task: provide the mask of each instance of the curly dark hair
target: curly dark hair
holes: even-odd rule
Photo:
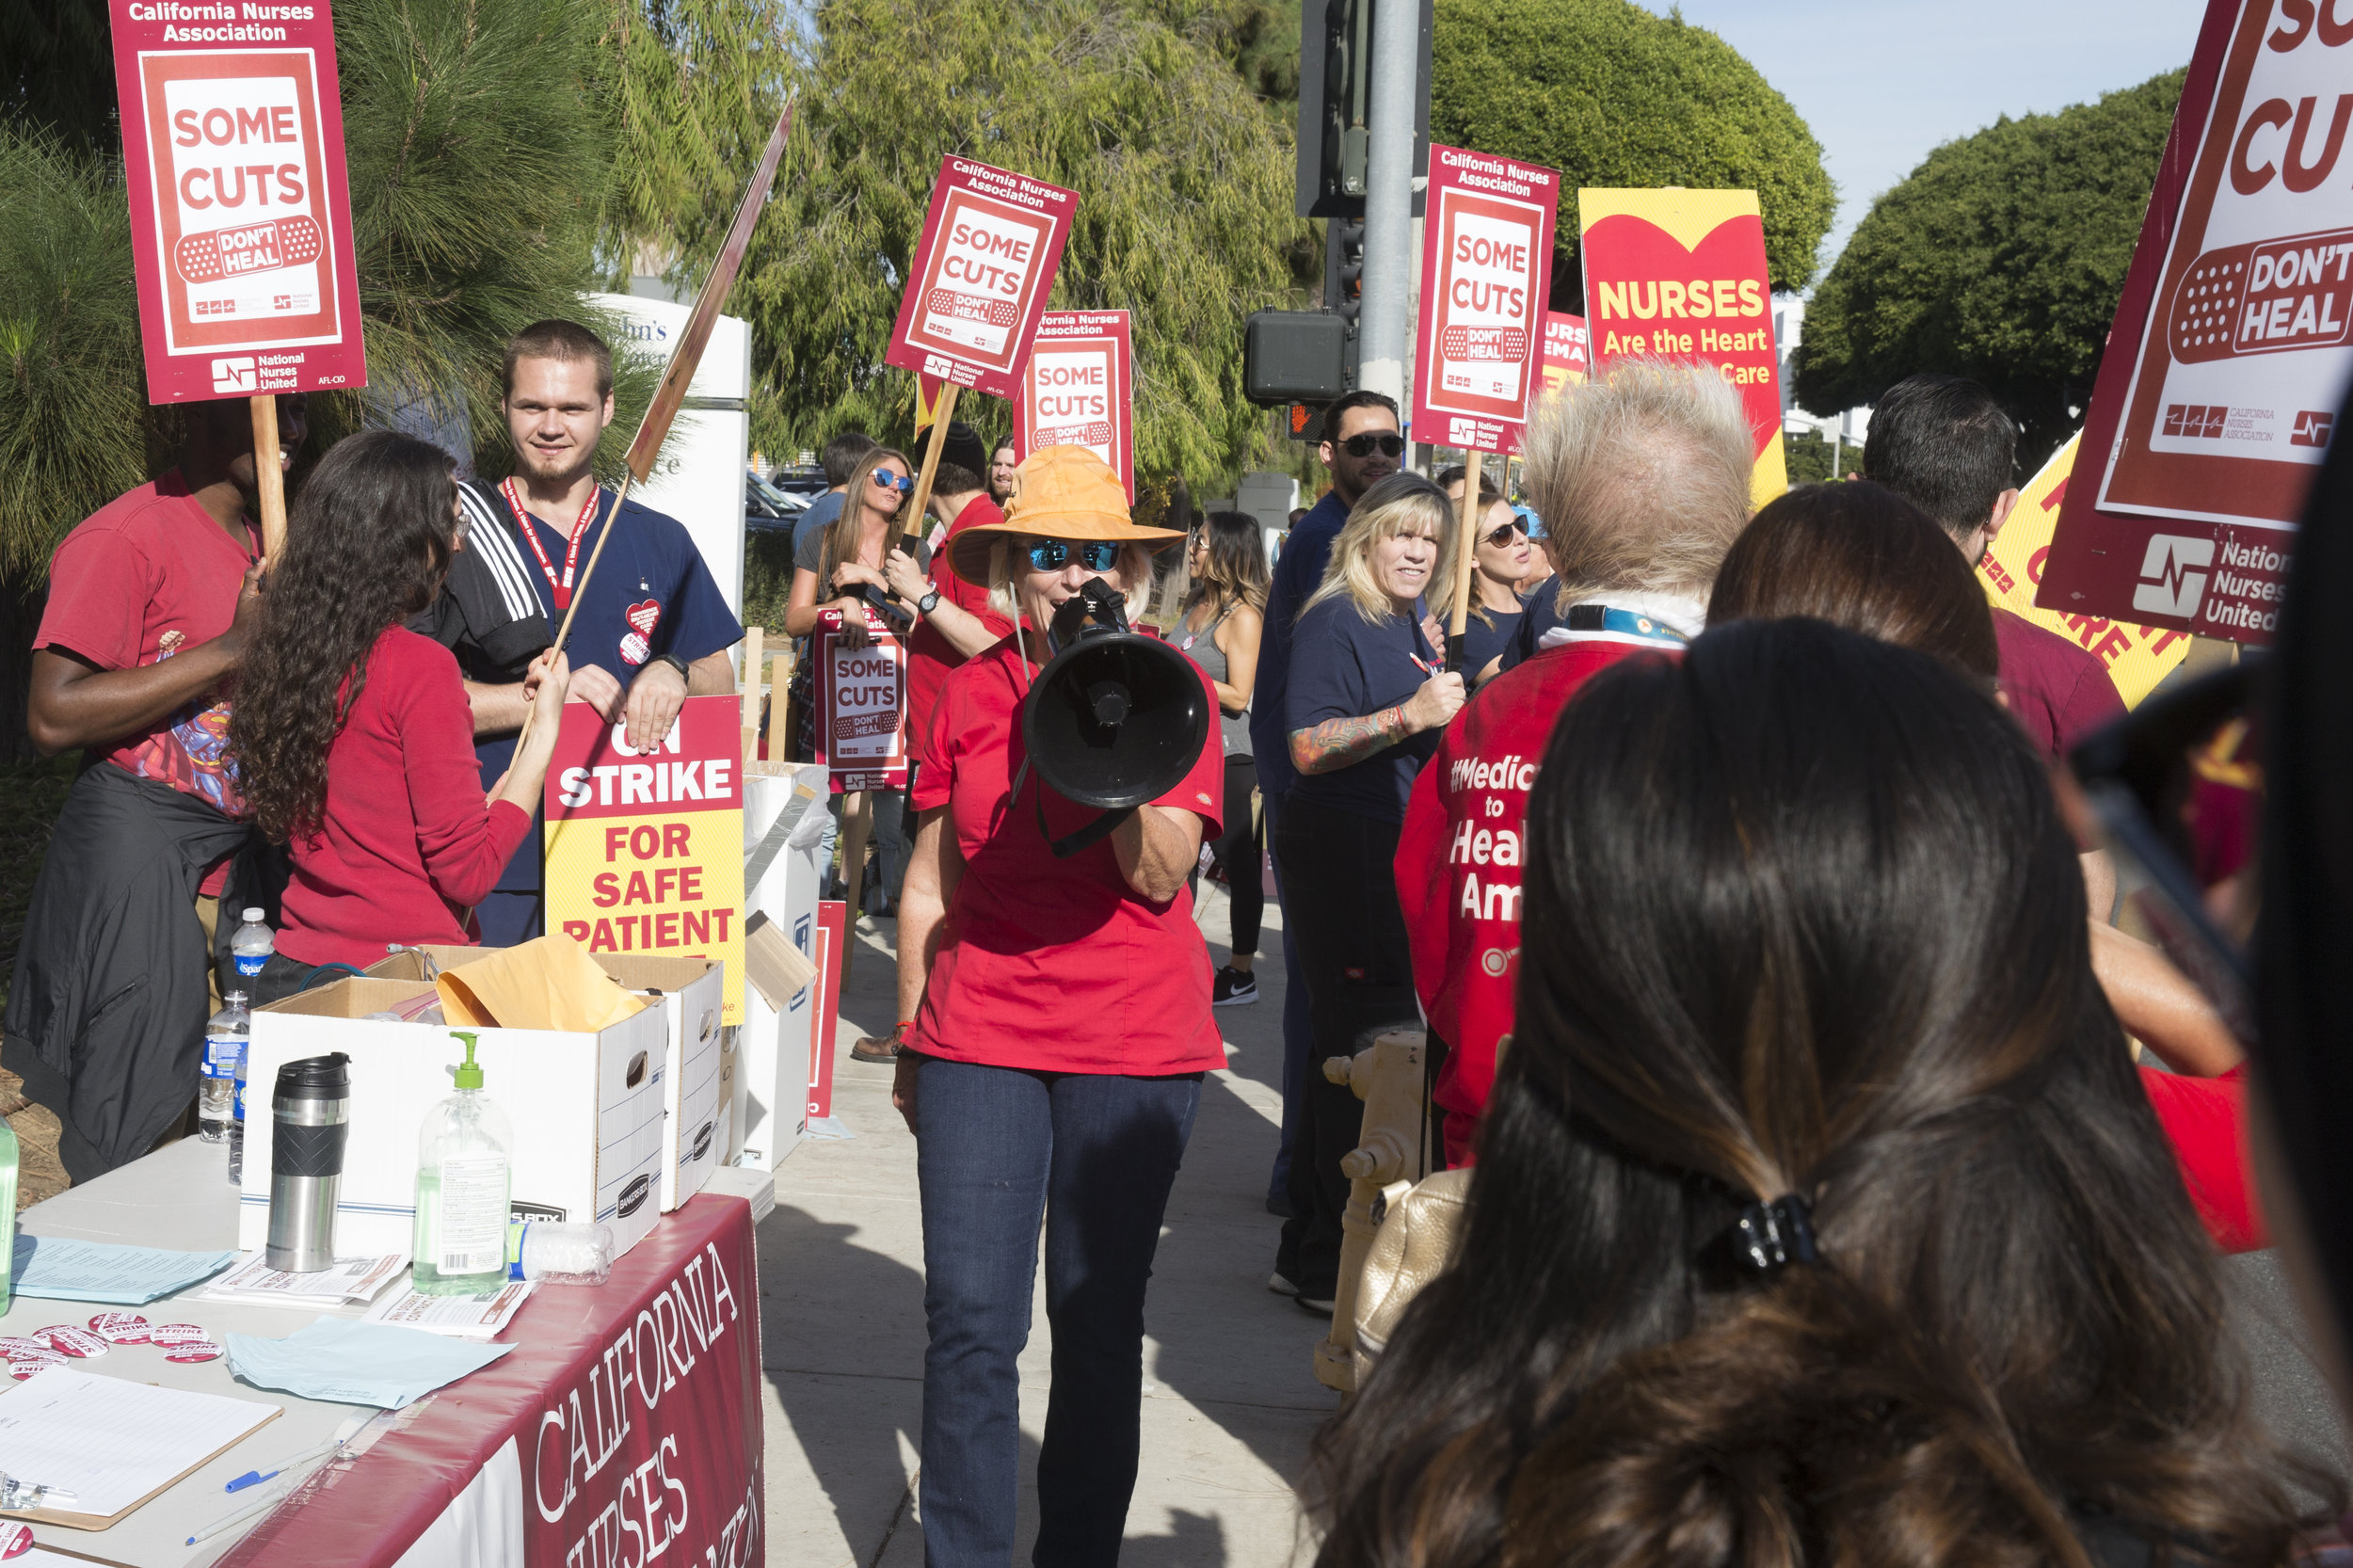
[[[246,801],[264,833],[277,842],[317,828],[326,808],[328,749],[365,684],[367,657],[384,632],[432,602],[446,576],[455,550],[456,492],[453,458],[439,447],[398,432],[369,431],[349,438],[330,449],[310,474],[290,510],[285,546],[265,578],[258,633],[243,665],[232,701],[229,738]]]

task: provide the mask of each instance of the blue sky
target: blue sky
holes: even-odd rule
[[[1938,0],[1683,0],[1683,19],[1717,33],[1750,60],[1796,106],[1824,148],[1826,168],[1839,189],[1840,206],[1820,255],[1825,270],[1878,193],[1898,182],[1936,146],[1983,128],[2003,114],[2055,111],[2187,63],[2204,8],[2203,0],[1974,0],[1960,6]],[[1668,0],[1641,0],[1649,9],[1665,14]]]

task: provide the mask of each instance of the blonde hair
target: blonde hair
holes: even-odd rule
[[[1050,539],[1059,536],[1004,536],[995,538],[989,546],[988,579],[988,606],[1017,627],[1022,614],[1016,592],[1016,571],[1026,565],[1025,554],[1029,539]],[[1153,579],[1152,557],[1140,540],[1125,540],[1113,569],[1124,591],[1127,614],[1131,625],[1141,618],[1148,605]],[[1042,632],[1048,629],[1041,627],[1032,629]]]
[[[1430,480],[1407,471],[1383,478],[1361,496],[1333,544],[1321,584],[1301,608],[1301,616],[1326,600],[1346,596],[1367,621],[1377,624],[1396,614],[1390,597],[1376,579],[1372,564],[1373,547],[1381,540],[1412,533],[1435,540],[1437,559],[1424,595],[1431,605],[1449,604],[1454,570],[1454,504]]]
[[[1529,426],[1525,455],[1527,489],[1547,534],[1548,552],[1560,575],[1563,606],[1574,592],[1612,589],[1674,592],[1704,600],[1724,555],[1750,519],[1754,440],[1738,395],[1713,368],[1646,360],[1622,360],[1601,378],[1567,387],[1541,403]]]

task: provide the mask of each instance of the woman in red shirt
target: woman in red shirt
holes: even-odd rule
[[[486,803],[475,766],[472,717],[454,655],[401,623],[432,601],[461,542],[455,474],[446,452],[394,431],[353,435],[328,452],[302,487],[289,520],[286,543],[266,578],[260,630],[243,671],[229,731],[246,797],[262,831],[289,845],[293,866],[273,956],[256,983],[256,1003],[292,993],[321,964],[363,968],[382,958],[389,944],[466,944],[476,940],[470,911],[490,889],[529,828],[554,744],[569,670],[561,653],[542,653],[524,682],[536,717],[508,773]]]
[[[1205,745],[1183,781],[1099,840],[1062,859],[1048,846],[1098,816],[1049,792],[1028,763],[1020,717],[1049,639],[1026,631],[973,656],[945,679],[911,801],[920,815],[899,925],[901,1051],[893,1097],[917,1137],[928,1327],[921,1441],[926,1560],[937,1568],[1007,1563],[1013,1553],[1021,1438],[1016,1358],[1026,1341],[1043,1218],[1047,1308],[1053,1334],[1052,1384],[1038,1472],[1038,1562],[1114,1564],[1138,1465],[1144,1298],[1163,1212],[1198,1104],[1203,1072],[1225,1064],[1211,1011],[1211,964],[1185,887],[1203,840],[1220,828],[1221,750]],[[1043,629],[1090,578],[1102,578],[1137,602],[1151,582],[1145,545],[1184,536],[1133,524],[1113,471],[1084,448],[1049,446],[1025,461],[1010,516],[960,533],[949,547],[951,569],[987,587],[1005,620]]]

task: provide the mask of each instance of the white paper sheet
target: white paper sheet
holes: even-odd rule
[[[0,1395],[0,1470],[17,1478],[73,1492],[72,1503],[53,1505],[64,1511],[109,1517],[128,1507],[279,1413],[272,1403],[166,1388],[56,1366]]]

